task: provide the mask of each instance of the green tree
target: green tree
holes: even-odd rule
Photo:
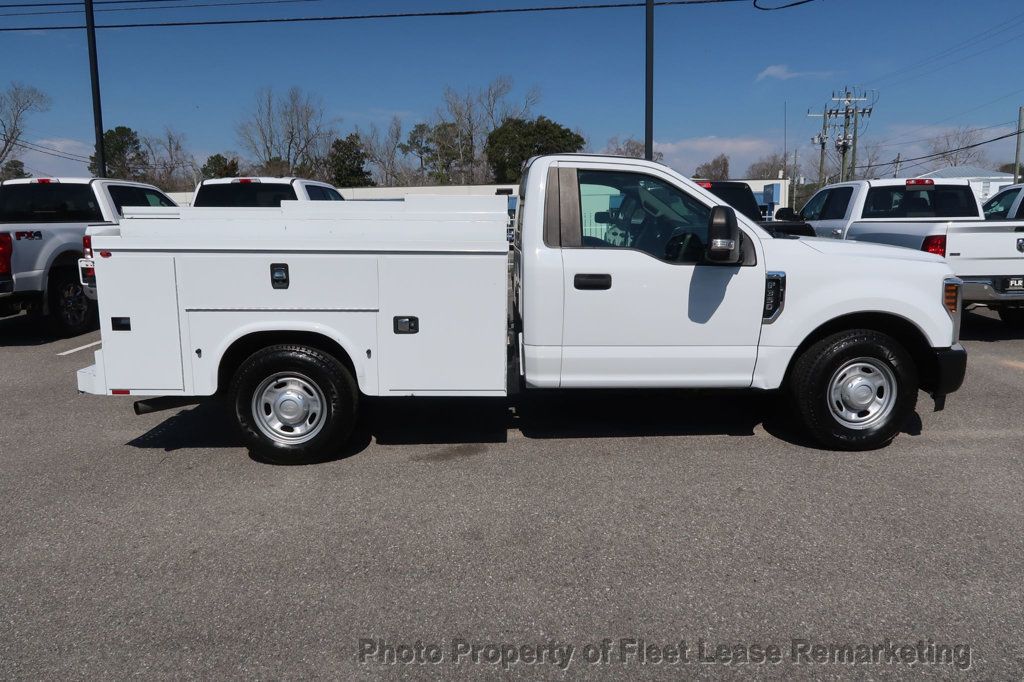
[[[141,139],[136,131],[126,126],[118,126],[105,132],[103,137],[108,177],[126,180],[142,181],[146,179],[149,166],[149,160],[143,148]],[[99,171],[96,155],[90,155],[89,170],[93,175],[97,175]]]
[[[399,145],[399,150],[404,154],[411,156],[416,159],[418,166],[418,173],[421,179],[426,179],[428,168],[434,161],[437,152],[434,142],[434,129],[426,123],[418,123],[409,132],[405,142]]]
[[[369,171],[366,167],[368,157],[359,134],[354,132],[343,138],[335,139],[332,144],[327,159],[327,163],[331,181],[335,186],[348,188],[365,187],[376,186]]]
[[[15,159],[10,159],[0,167],[0,181],[14,179],[19,179],[31,177],[26,171],[22,161]]]
[[[219,153],[209,156],[201,169],[201,174],[204,179],[227,177],[236,177],[240,175],[240,165],[237,157],[229,157]]]
[[[534,155],[579,152],[585,145],[585,138],[568,128],[543,116],[531,120],[526,120],[519,118],[509,118],[488,135],[485,146],[485,152],[496,183],[506,183],[517,182],[520,177],[523,164]]]

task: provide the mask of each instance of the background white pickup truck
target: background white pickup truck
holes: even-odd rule
[[[191,206],[196,207],[279,207],[282,201],[344,201],[343,196],[331,184],[295,177],[246,177],[244,178],[223,178],[207,179],[200,182],[196,189]]]
[[[986,201],[982,208],[986,220],[1024,220],[1024,183],[1006,187]]]
[[[844,183],[826,187],[813,196],[799,213],[813,225],[818,235],[865,242],[872,242],[921,250],[943,257],[964,282],[963,298],[965,305],[982,305],[996,309],[1006,324],[1024,328],[1024,221],[984,221],[978,201],[966,180],[900,179],[885,179]]]
[[[704,190],[661,164],[621,158],[570,155],[535,158],[525,171],[515,219],[513,278],[509,282],[506,197],[409,197],[397,202],[283,203],[281,209],[187,210],[156,220],[130,218],[93,236],[103,347],[78,375],[79,390],[97,395],[225,396],[248,445],[262,457],[289,462],[335,453],[353,428],[360,396],[506,396],[520,388],[568,389],[614,387],[787,389],[806,432],[828,448],[875,448],[892,440],[915,407],[920,386],[936,397],[937,406],[963,382],[967,355],[959,343],[959,282],[940,258],[924,253],[841,241],[776,239]]]
[[[122,208],[128,206],[175,206],[174,202],[154,186],[124,181],[82,178],[30,178],[0,182],[0,316],[15,314],[23,310],[45,314],[54,332],[63,335],[79,334],[95,324],[95,306],[84,294],[76,269],[76,262],[82,254],[82,241],[88,224],[117,224]]]

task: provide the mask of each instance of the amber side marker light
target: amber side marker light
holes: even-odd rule
[[[948,282],[944,286],[944,305],[951,314],[955,314],[958,312],[959,302],[959,291],[960,285],[956,283]]]

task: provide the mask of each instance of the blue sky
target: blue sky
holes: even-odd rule
[[[432,117],[446,84],[458,89],[481,87],[501,73],[513,77],[519,92],[538,87],[542,98],[535,111],[584,132],[592,151],[601,151],[609,137],[643,136],[643,9],[616,9],[578,12],[257,26],[101,30],[99,40],[105,126],[128,125],[145,134],[158,134],[168,125],[184,133],[197,158],[222,150],[240,150],[234,128],[250,108],[257,88],[299,86],[320,95],[342,132],[400,115],[407,127]],[[788,11],[759,12],[748,2],[657,9],[655,137],[668,162],[684,172],[721,151],[732,156],[734,174],[759,155],[782,149],[786,102],[790,148],[805,158],[816,153],[810,142],[821,121],[804,117],[808,109],[820,110],[834,90],[850,84],[878,88],[879,99],[863,140],[882,144],[883,157],[925,153],[921,139],[954,125],[988,126],[986,137],[1012,131],[1018,105],[1024,104],[1024,82],[1018,74],[1024,25],[1024,3],[1014,0],[819,0]],[[27,139],[78,154],[90,152],[92,123],[85,32],[0,33],[0,83],[14,79],[43,89],[54,100],[50,111],[31,118]],[[270,17],[573,4],[583,0],[320,0],[293,4],[97,13],[97,23],[247,17]],[[29,152],[22,157],[32,169],[50,174],[83,173],[83,165]],[[0,26],[80,24],[79,14],[0,18]],[[991,144],[987,154],[997,164],[1012,160],[1012,142]]]

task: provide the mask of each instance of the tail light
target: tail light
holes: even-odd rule
[[[943,257],[946,257],[946,242],[947,240],[945,235],[933,235],[925,238],[923,242],[922,249],[923,251]]]
[[[952,343],[955,344],[959,342],[961,322],[962,320],[962,280],[956,277],[946,277],[943,282],[943,304],[952,319],[953,325]]]
[[[906,180],[906,186],[930,186],[934,185],[934,180],[929,178],[921,178],[917,179],[910,179]]]
[[[83,238],[83,257],[88,258],[92,258],[93,256],[92,245],[91,240],[91,236],[85,235]]]
[[[13,251],[13,241],[10,233],[0,233],[0,275],[12,275],[12,269],[11,263]]]

